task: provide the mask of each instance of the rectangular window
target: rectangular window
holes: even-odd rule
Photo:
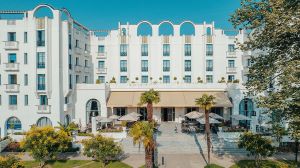
[[[98,79],[100,83],[105,83],[105,76],[98,76]]]
[[[228,67],[233,68],[235,67],[235,61],[233,60],[228,60]]]
[[[163,72],[169,72],[170,70],[170,61],[168,60],[163,60]]]
[[[71,34],[69,34],[68,39],[68,43],[69,49],[72,49],[72,38]]]
[[[37,79],[37,89],[40,90],[45,90],[46,88],[45,83],[46,85],[45,81],[46,83],[45,79],[46,81],[45,76],[45,74],[38,74]]]
[[[27,38],[28,33],[26,32],[24,32],[24,43],[27,43],[28,41],[28,36]]]
[[[163,44],[163,56],[170,56],[170,44]]]
[[[65,104],[68,104],[69,102],[69,98],[67,97],[65,97]]]
[[[191,83],[191,76],[189,75],[185,75],[184,80],[185,83]]]
[[[141,78],[141,82],[144,83],[148,83],[148,76],[142,76]]]
[[[27,86],[28,84],[28,74],[24,74],[24,86]]]
[[[213,60],[206,60],[206,71],[213,71]]]
[[[69,55],[68,62],[69,60],[69,68],[71,71],[72,67],[72,55]]]
[[[186,72],[190,72],[191,70],[191,60],[185,60],[185,70]]]
[[[228,52],[234,52],[235,50],[235,45],[233,44],[229,44],[228,47]]]
[[[126,44],[121,44],[120,47],[120,56],[127,56],[127,49],[128,45]]]
[[[233,75],[228,75],[228,81],[230,82],[234,80],[235,80],[235,76]]]
[[[28,64],[28,53],[24,53],[24,64]]]
[[[206,56],[213,56],[213,45],[211,44],[206,44]]]
[[[98,61],[98,69],[104,69],[105,67],[105,61]]]
[[[148,44],[142,44],[141,47],[141,56],[148,56]]]
[[[24,105],[27,106],[28,104],[28,95],[25,95],[24,98]]]
[[[164,75],[163,78],[163,83],[170,83],[170,76],[166,75]]]
[[[37,68],[42,69],[46,68],[45,67],[45,53],[43,52],[37,52]]]
[[[79,40],[76,39],[75,42],[75,48],[79,48]]]
[[[84,51],[88,51],[88,46],[89,45],[85,44],[84,49]]]
[[[247,67],[251,67],[253,65],[253,61],[251,59],[247,59]]]
[[[120,71],[123,72],[127,72],[127,60],[121,60],[120,63]]]
[[[85,76],[85,79],[84,83],[88,83],[88,76]]]
[[[8,32],[8,39],[6,40],[11,41],[16,41],[16,32]]]
[[[127,76],[120,76],[120,83],[127,83]]]
[[[17,95],[9,95],[9,105],[17,105]]]
[[[206,82],[209,83],[213,83],[213,76],[211,75],[206,75]]]
[[[85,60],[85,67],[88,67],[88,60]]]
[[[38,30],[37,33],[37,46],[45,46],[45,30]]]
[[[40,105],[48,105],[48,100],[47,95],[40,95]]]
[[[185,56],[191,56],[191,44],[185,44],[184,47]]]
[[[8,84],[14,85],[12,84],[17,84],[17,75],[15,74],[9,74],[8,77]]]
[[[17,57],[16,53],[9,53],[8,56],[8,63],[16,63],[17,59]]]
[[[69,89],[72,89],[73,88],[72,75],[69,75]]]
[[[78,66],[80,65],[79,57],[76,57],[75,61],[75,65]]]
[[[80,76],[78,75],[75,76],[76,83],[79,83],[80,81]]]
[[[105,51],[105,49],[104,45],[99,45],[98,48],[98,53],[104,53]]]
[[[127,115],[126,114],[126,108],[124,107],[117,107],[116,110],[116,115],[121,116]]]
[[[144,72],[148,72],[148,60],[142,60],[141,63],[141,71]]]

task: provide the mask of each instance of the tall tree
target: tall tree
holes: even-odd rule
[[[145,149],[145,167],[148,168],[153,168],[153,153],[153,149],[155,145],[155,143],[153,139],[154,131],[154,122],[142,121],[140,122],[136,122],[132,128],[130,129],[129,134],[133,139],[133,143],[135,144],[140,143],[138,144],[143,143],[143,145]]]
[[[143,93],[142,94],[140,98],[140,103],[139,103],[140,105],[147,104],[147,119],[148,121],[152,121],[153,119],[153,103],[155,103],[155,104],[159,102],[160,101],[159,92],[154,90],[155,89],[150,89],[150,90]]]
[[[209,114],[210,110],[215,103],[214,101],[215,97],[211,95],[204,94],[201,98],[197,98],[195,101],[196,105],[200,106],[200,108],[204,109],[205,113],[205,131],[207,142],[208,161],[208,164],[210,164],[210,152],[211,148],[210,135],[210,129],[209,118]]]
[[[300,116],[299,106],[300,108],[300,103],[299,99],[300,95],[300,26],[300,0],[241,0],[241,5],[230,18],[235,28],[239,28],[252,33],[250,33],[246,42],[240,45],[240,48],[244,51],[254,51],[251,60],[254,64],[250,67],[249,74],[249,80],[246,85],[250,95],[257,95],[257,103],[259,107],[266,109],[273,115],[273,113],[281,112],[285,120],[289,121],[293,121],[294,116]],[[273,89],[269,89],[271,85],[274,85]],[[292,128],[292,124],[297,122],[289,122]]]

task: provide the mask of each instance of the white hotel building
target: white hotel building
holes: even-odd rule
[[[76,21],[66,9],[56,9],[46,4],[42,4],[29,11],[1,11],[2,15],[22,14],[24,18],[15,20],[7,19],[0,19],[0,126],[1,136],[5,136],[10,128],[16,131],[27,131],[33,124],[58,126],[58,122],[67,123],[73,121],[79,122],[83,125],[91,123],[91,116],[109,116],[113,114],[122,115],[131,112],[139,112],[145,116],[145,106],[138,106],[139,98],[141,93],[152,88],[159,91],[161,99],[160,103],[154,105],[154,118],[159,122],[173,121],[178,122],[183,119],[185,113],[195,110],[200,110],[195,104],[195,99],[206,93],[216,95],[216,103],[212,111],[223,116],[226,120],[230,120],[232,114],[245,114],[252,118],[251,127],[255,129],[258,124],[259,113],[251,99],[244,96],[245,89],[242,84],[246,81],[250,55],[235,48],[237,42],[244,42],[247,36],[241,29],[236,36],[226,36],[224,30],[215,28],[214,23],[195,24],[189,20],[176,25],[169,21],[163,21],[158,24],[152,24],[146,21],[135,24],[119,24],[117,29],[108,31],[108,36],[97,36],[97,31],[90,30]],[[150,24],[152,31],[152,35],[142,36],[137,34],[139,26],[145,24]],[[195,30],[193,35],[181,35],[181,27],[186,24],[191,24]],[[166,24],[171,27],[172,33],[164,36],[160,31],[160,27]],[[51,16],[45,17],[36,17],[36,13],[43,8],[50,11]]]

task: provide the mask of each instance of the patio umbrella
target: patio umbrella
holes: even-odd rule
[[[209,113],[209,116],[215,119],[225,119],[223,117],[215,113]]]
[[[119,118],[118,120],[121,121],[127,121],[131,122],[139,120],[138,119],[138,117],[132,115],[126,114],[128,115],[125,115]]]
[[[142,115],[136,112],[131,112],[127,114],[131,115],[135,117],[139,117],[142,116]]]
[[[236,120],[250,120],[252,119],[244,115],[239,114],[237,115],[232,115],[231,117]]]
[[[194,111],[190,112],[184,115],[187,117],[191,119],[196,119],[202,117],[203,117],[203,113],[197,112],[198,111]]]
[[[209,123],[211,124],[215,124],[222,123],[217,120],[213,118],[209,117]],[[198,118],[200,119],[195,119],[202,124],[205,124],[205,118]]]
[[[121,117],[117,115],[113,115],[108,118],[115,120],[120,118]]]

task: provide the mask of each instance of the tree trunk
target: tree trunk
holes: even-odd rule
[[[296,138],[295,143],[295,160],[297,166],[298,158],[299,144],[299,142]]]
[[[153,168],[153,159],[152,161],[153,156],[152,158],[153,152],[152,154],[153,150],[151,149],[147,149],[149,150],[145,149],[145,168]]]
[[[205,109],[205,131],[207,139],[207,144],[208,160],[208,164],[210,164],[210,151],[211,147],[210,140],[210,131],[209,116],[209,111]]]
[[[153,104],[151,103],[147,103],[147,119],[148,121],[152,121],[153,119]]]

